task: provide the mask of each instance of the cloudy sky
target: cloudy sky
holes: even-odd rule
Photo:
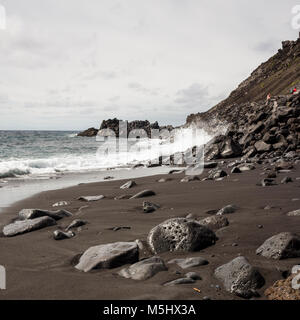
[[[158,120],[160,124],[183,124],[188,114],[206,110],[224,98],[261,63],[277,52],[282,40],[297,38],[298,31],[291,27],[292,7],[298,4],[295,0],[148,0],[5,0],[0,0],[0,4],[6,9],[6,30],[0,30],[0,129],[57,129],[78,130],[93,126],[98,127],[103,119],[114,117],[131,120],[139,119]]]

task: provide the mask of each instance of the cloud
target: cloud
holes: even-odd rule
[[[179,90],[176,94],[177,98],[175,99],[175,103],[189,105],[193,104],[197,104],[202,105],[200,104],[206,103],[209,96],[209,90],[208,86],[202,85],[198,83],[193,83],[188,87],[184,89]]]
[[[295,5],[294,0],[274,1],[202,0],[151,0],[131,0],[129,4],[119,0],[90,0],[88,7],[80,0],[55,1],[51,0],[0,0],[7,13],[7,29],[0,32],[0,63],[1,67],[0,82],[0,128],[13,129],[72,129],[96,126],[106,117],[118,117],[130,120],[141,118],[166,124],[184,124],[187,114],[206,110],[224,98],[261,63],[269,58],[281,45],[281,40],[294,39],[299,33],[291,28],[291,8]],[[66,114],[69,121],[63,120]]]

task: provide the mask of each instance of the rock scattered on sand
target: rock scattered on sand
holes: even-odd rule
[[[119,200],[130,199],[132,196],[133,195],[123,194],[115,197],[114,196],[114,200]]]
[[[73,228],[75,228],[83,226],[87,224],[87,222],[83,220],[79,219],[76,219],[74,220],[67,226],[65,230],[68,231]]]
[[[65,206],[69,205],[69,202],[65,201],[60,201],[55,203],[51,206],[54,207]]]
[[[195,283],[195,280],[191,278],[187,277],[185,278],[181,278],[165,283],[164,286],[173,286],[181,284],[188,284]]]
[[[186,278],[190,278],[194,280],[200,280],[202,279],[200,275],[198,273],[194,272],[189,272],[185,274],[185,275]]]
[[[102,179],[106,180],[110,180],[115,178],[111,176],[110,176],[106,176]]]
[[[169,178],[162,178],[160,179],[156,182],[163,183],[173,180]]]
[[[156,194],[154,191],[150,190],[144,190],[140,192],[131,197],[130,199],[142,198],[145,197],[157,195]]]
[[[207,265],[208,263],[209,262],[205,259],[201,257],[192,257],[188,258],[178,259],[173,259],[168,262],[168,264],[176,264],[183,269],[185,269],[193,267]]]
[[[117,242],[115,243],[104,244],[100,245],[91,247],[84,252],[75,268],[82,271],[87,272],[93,269],[98,269],[100,268],[107,269],[121,266],[125,264],[134,263],[138,261],[139,253],[138,246],[136,242]]]
[[[68,211],[61,209],[63,210],[52,211],[37,209],[22,209],[19,213],[18,215],[20,219],[24,220],[29,219],[33,219],[47,216],[52,218],[56,220],[59,220],[65,217],[69,217],[73,214]]]
[[[257,295],[256,290],[262,287],[265,283],[264,279],[261,275],[258,270],[251,265],[245,257],[239,256],[231,261],[217,268],[214,273],[215,277],[221,281],[228,292],[236,294],[238,296],[245,298],[250,298]]]
[[[288,177],[284,177],[281,181],[282,184],[286,184],[292,182],[293,182],[292,178],[287,176]]]
[[[199,180],[199,177],[195,175],[188,175],[186,176],[179,181],[181,182],[189,182]]]
[[[231,173],[241,173],[242,172],[239,167],[236,166],[232,168]]]
[[[268,179],[273,179],[277,178],[277,173],[274,171],[272,171],[268,173],[267,176]]]
[[[300,257],[300,236],[289,232],[283,232],[269,238],[256,250],[256,254],[261,255],[267,258],[270,258],[278,260],[280,259],[293,258]]]
[[[137,185],[135,181],[131,180],[127,182],[121,186],[120,185],[120,189],[129,189]]]
[[[204,164],[204,168],[207,169],[212,169],[217,167],[218,166],[218,162],[205,162]]]
[[[169,171],[168,174],[178,174],[183,173],[184,170],[173,169]]]
[[[149,258],[138,262],[128,267],[121,270],[118,274],[123,277],[128,278],[135,280],[144,280],[148,279],[152,277],[156,274],[161,271],[165,271],[168,269],[167,268],[164,262],[160,257],[156,256]]]
[[[71,231],[65,232],[64,232],[60,230],[55,230],[53,233],[53,237],[56,241],[57,240],[69,239],[75,236],[75,233]]]
[[[129,230],[132,228],[128,226],[117,226],[113,227],[107,228],[107,230],[117,231],[123,229]]]
[[[198,221],[200,222],[199,223],[205,226],[214,231],[227,226],[229,225],[229,222],[227,218],[222,215],[217,215],[219,216],[211,216]]]
[[[240,171],[244,172],[245,171],[250,171],[255,169],[255,166],[252,164],[243,164],[239,166]]]
[[[227,205],[221,209],[215,214],[217,215],[221,215],[230,214],[236,212],[237,208],[237,206],[233,204],[229,204],[231,205]]]
[[[273,179],[266,178],[262,180],[260,184],[257,184],[263,187],[269,186],[273,186],[277,184],[276,183]]]
[[[159,209],[160,207],[160,205],[153,203],[145,201],[143,203],[143,212],[146,213],[150,213],[155,211]]]
[[[16,221],[15,222],[5,226],[3,229],[3,233],[5,237],[10,237],[30,232],[50,226],[56,225],[56,221],[52,218],[48,216],[43,216],[45,217],[34,218],[36,219],[31,219]]]
[[[173,218],[167,220],[153,228],[149,233],[147,240],[149,245],[151,249],[154,253],[158,253],[170,251],[195,251],[200,250],[216,243],[217,237],[213,231],[197,222],[197,221],[184,218]]]
[[[227,176],[227,175],[226,171],[222,170],[214,170],[209,174],[208,178],[211,179],[215,180],[223,177]]]
[[[89,202],[101,200],[101,199],[105,198],[104,195],[99,195],[97,196],[82,196],[77,199],[79,200]]]
[[[300,209],[296,210],[295,210],[287,213],[287,216],[300,216]]]

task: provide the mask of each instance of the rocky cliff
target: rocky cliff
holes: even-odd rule
[[[269,93],[273,96],[284,95],[289,94],[291,88],[298,86],[300,90],[300,38],[296,41],[283,41],[281,49],[272,57],[267,61],[263,63],[245,80],[224,100],[208,111],[203,113],[192,114],[187,117],[186,125],[188,126],[193,123],[201,126],[204,123],[214,123],[219,120],[226,123],[235,123],[251,109],[256,108],[258,102],[264,101]]]

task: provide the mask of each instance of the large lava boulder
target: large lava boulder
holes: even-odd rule
[[[139,257],[139,250],[138,246],[136,242],[115,242],[117,243],[112,243],[95,246],[91,247],[84,252],[75,268],[82,271],[87,272],[93,269],[107,269],[116,267],[121,266],[125,264],[137,262]]]
[[[300,236],[289,232],[283,232],[269,238],[256,250],[256,254],[261,255],[267,258],[278,259],[293,258],[300,257]]]
[[[214,273],[216,278],[218,278],[223,284],[227,292],[233,293],[244,298],[250,298],[254,295],[256,295],[256,290],[262,287],[265,283],[264,279],[261,275],[258,270],[251,265],[245,257],[239,256],[231,261],[217,268]]]
[[[56,221],[53,218],[46,216],[42,217],[41,217],[33,219],[29,219],[20,221],[18,220],[10,224],[5,226],[3,229],[3,235],[7,237],[10,237],[30,232],[50,226],[56,225]]]
[[[205,226],[202,225],[197,221],[184,218],[173,218],[167,220],[153,228],[149,233],[147,241],[151,249],[154,253],[158,253],[170,251],[195,251],[200,250],[214,244],[216,242],[217,238],[214,232]]]

